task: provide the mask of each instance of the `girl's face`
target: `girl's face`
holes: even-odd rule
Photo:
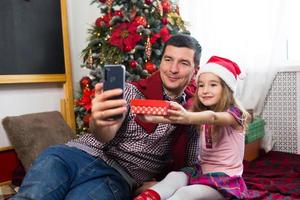
[[[222,93],[223,88],[221,83],[221,79],[217,76],[212,73],[208,73],[210,72],[201,74],[200,75],[198,79],[198,97],[199,99],[202,104],[208,107],[214,106],[220,101]]]

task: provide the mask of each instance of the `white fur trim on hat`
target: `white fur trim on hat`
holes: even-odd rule
[[[214,74],[218,76],[227,84],[230,89],[234,92],[236,91],[237,81],[234,75],[227,69],[223,66],[215,63],[208,63],[200,67],[200,68],[196,76],[196,79],[197,81],[200,75],[200,74],[209,72]]]

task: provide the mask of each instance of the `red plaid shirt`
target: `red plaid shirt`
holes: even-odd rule
[[[76,147],[96,157],[99,157],[105,161],[108,165],[112,165],[113,162],[117,162],[123,169],[126,172],[139,184],[155,177],[161,173],[168,163],[170,163],[171,157],[170,158],[171,145],[176,125],[168,124],[159,124],[153,133],[149,134],[140,126],[134,121],[135,115],[129,112],[121,127],[117,133],[114,139],[107,143],[101,143],[91,134],[86,134],[77,139],[70,141],[67,145]],[[193,166],[198,163],[197,159],[199,146],[199,134],[194,128],[190,127],[191,131],[188,131],[189,136],[188,149],[186,153],[186,166]],[[135,98],[144,98],[141,92],[131,84],[127,83],[125,88],[124,95],[127,102]],[[184,98],[182,98],[181,103],[185,103]],[[164,95],[166,100],[170,99]],[[128,103],[128,110],[130,110]]]

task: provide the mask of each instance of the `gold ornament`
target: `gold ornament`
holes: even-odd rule
[[[88,57],[87,62],[87,66],[88,68],[92,68],[93,64],[92,50],[90,48]]]
[[[186,31],[184,30],[186,30],[184,22],[180,16],[175,12],[171,12],[167,14],[167,19],[169,23],[173,26],[176,26],[182,30]]]
[[[150,60],[151,55],[152,51],[152,45],[150,41],[150,37],[147,37],[147,39],[145,45],[145,53],[147,57],[147,60]]]

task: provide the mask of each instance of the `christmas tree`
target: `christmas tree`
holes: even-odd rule
[[[93,0],[91,4],[98,4],[101,14],[89,31],[88,46],[82,51],[83,59],[83,67],[90,69],[90,74],[81,78],[80,83],[81,90],[79,97],[75,101],[75,109],[77,129],[77,134],[82,134],[88,131],[88,127],[91,109],[91,100],[94,94],[94,85],[102,80],[102,70],[105,64],[122,64],[126,66],[126,81],[133,81],[144,78],[156,71],[159,65],[164,43],[171,35],[180,32],[188,33],[180,16],[178,6],[176,1],[166,0]]]

